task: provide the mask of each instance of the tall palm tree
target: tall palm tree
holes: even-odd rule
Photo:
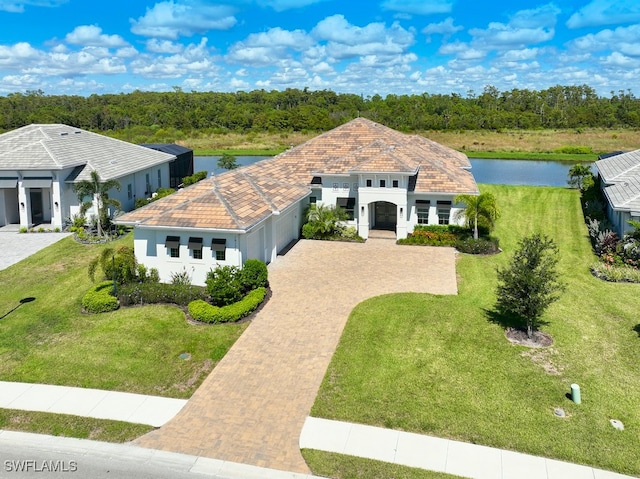
[[[102,182],[97,171],[93,170],[90,174],[90,180],[84,180],[80,181],[73,186],[74,191],[77,195],[79,201],[82,202],[80,210],[80,214],[84,216],[89,208],[96,202],[96,208],[98,212],[97,225],[98,231],[98,235],[102,237],[103,227],[103,222],[107,223],[108,213],[107,209],[110,205],[120,210],[121,206],[119,201],[109,197],[108,192],[112,189],[120,190],[121,186],[117,180],[113,179]],[[91,200],[83,203],[83,199],[88,196]]]
[[[459,210],[456,215],[457,218],[464,217],[466,222],[469,227],[473,227],[474,233],[474,239],[478,239],[478,221],[484,221],[489,227],[489,229],[493,229],[496,221],[500,215],[495,196],[490,193],[483,193],[479,195],[458,195],[455,199],[455,203],[462,203],[466,206],[464,210]]]

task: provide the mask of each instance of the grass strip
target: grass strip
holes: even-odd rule
[[[379,461],[309,449],[303,449],[302,454],[315,475],[337,479],[387,479],[391,478],[398,479],[454,479],[460,477],[440,472],[430,471]]]
[[[118,443],[128,442],[155,429],[151,426],[117,421],[58,414],[7,409],[0,409],[0,429],[76,438]]]

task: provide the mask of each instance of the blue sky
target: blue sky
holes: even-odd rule
[[[95,94],[143,91],[172,91],[176,86],[186,91],[282,90],[288,88],[304,88],[370,95],[439,93],[480,94],[488,84],[501,90],[546,88],[556,85],[589,85],[605,97],[612,91],[631,89],[636,95],[640,74],[640,0],[581,0],[486,2],[475,0],[285,0],[0,0],[0,95],[41,89],[46,94]]]

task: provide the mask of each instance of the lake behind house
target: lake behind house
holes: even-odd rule
[[[470,158],[473,173],[477,183],[486,184],[496,184],[542,186],[553,186],[560,187],[567,186],[568,172],[575,163],[543,160],[530,160],[486,159]],[[220,174],[226,170],[217,167],[219,156],[196,156],[194,160],[194,171],[201,171],[205,170],[212,174]],[[236,156],[237,163],[242,167],[270,157],[266,156]]]

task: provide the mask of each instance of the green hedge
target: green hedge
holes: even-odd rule
[[[82,306],[85,311],[91,313],[102,313],[116,310],[119,306],[118,299],[111,295],[113,285],[113,281],[105,281],[91,288],[82,298]]]
[[[497,238],[480,238],[478,239],[468,238],[463,240],[459,240],[455,245],[456,249],[462,253],[473,254],[495,254],[499,252],[499,242]]]
[[[118,296],[121,306],[128,306],[138,304],[172,303],[182,306],[186,306],[191,302],[205,297],[206,292],[204,287],[190,285],[174,284],[152,283],[132,283],[120,286],[118,290]]]
[[[233,322],[237,321],[253,312],[261,304],[265,297],[267,290],[263,286],[250,292],[238,302],[226,306],[220,307],[214,306],[203,300],[196,300],[188,304],[188,309],[189,313],[194,320],[215,324],[220,323]]]

